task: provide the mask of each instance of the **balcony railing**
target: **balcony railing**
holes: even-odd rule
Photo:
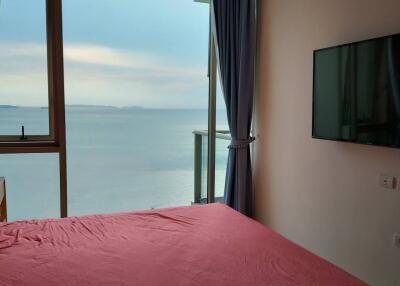
[[[200,131],[196,130],[193,131],[195,148],[194,157],[194,203],[207,203],[207,177],[208,155],[208,130]],[[230,144],[231,138],[230,132],[225,130],[218,130],[216,133],[216,141],[215,186],[215,202],[223,202],[224,198],[224,190],[225,178],[228,155],[228,145]]]

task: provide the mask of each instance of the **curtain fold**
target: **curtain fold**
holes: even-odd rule
[[[255,139],[250,137],[253,106],[253,100],[255,76],[256,36],[256,0],[212,0],[213,34],[217,49],[217,53],[221,83],[226,105],[228,121],[232,139],[229,149],[229,153],[225,185],[225,201],[227,205],[248,216],[252,216],[253,205],[251,161],[250,156],[250,143]]]

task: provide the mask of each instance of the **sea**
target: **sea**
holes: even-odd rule
[[[156,208],[190,205],[194,199],[194,130],[207,130],[207,109],[148,109],[135,107],[125,108],[102,106],[67,106],[66,111],[68,194],[68,208],[69,216],[109,213]],[[7,204],[9,221],[60,217],[58,154],[0,154],[0,176],[6,179]],[[22,125],[27,135],[48,133],[48,109],[36,107],[0,108],[0,134],[20,135]],[[218,139],[216,149],[216,196],[223,197],[229,140]],[[228,130],[225,110],[217,110],[217,130]],[[202,179],[203,183],[202,193],[205,194],[207,166],[206,157],[203,155]],[[207,137],[204,136],[203,153],[207,154]]]

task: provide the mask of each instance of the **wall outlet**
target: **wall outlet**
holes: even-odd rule
[[[400,248],[400,234],[394,234],[393,239],[393,243],[395,247]]]
[[[383,188],[390,189],[392,190],[396,188],[396,177],[389,175],[384,174],[380,174],[379,179],[379,186]]]

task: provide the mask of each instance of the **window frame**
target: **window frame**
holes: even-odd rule
[[[216,201],[215,192],[216,166],[216,141],[217,137],[216,122],[217,96],[217,74],[219,71],[219,65],[217,41],[217,37],[215,27],[215,19],[213,1],[209,0],[197,0],[200,2],[208,3],[210,8],[209,34],[210,38],[209,43],[209,96],[208,119],[208,152],[207,156],[208,160],[207,173],[207,203],[215,203]]]
[[[46,0],[46,23],[47,45],[47,63],[48,85],[49,107],[49,135],[34,135],[25,140],[20,139],[19,136],[0,136],[0,154],[46,153],[59,153],[60,191],[60,213],[61,217],[67,217],[68,213],[67,208],[67,179],[66,156],[65,112],[64,81],[63,46],[62,25],[62,0]]]
[[[27,140],[22,140],[18,138],[20,136],[0,136],[0,154],[46,153],[59,153],[60,205],[60,217],[68,217],[67,172],[67,161],[66,138],[65,115],[64,74],[63,51],[62,18],[62,0],[46,0],[46,23],[47,45],[48,84],[49,106],[49,136],[45,135],[30,136]],[[196,2],[208,3],[210,6],[210,31],[209,54],[209,87],[208,126],[208,166],[207,170],[208,174],[207,187],[207,202],[211,203],[215,201],[215,156],[216,134],[216,101],[217,61],[215,37],[212,27],[214,23],[211,11],[212,1],[206,0],[193,0]]]
[[[58,110],[58,106],[56,106],[57,101],[55,98],[57,94],[54,81],[55,79],[53,70],[57,69],[53,56],[55,52],[54,47],[51,43],[51,39],[55,37],[54,33],[55,29],[53,28],[55,24],[54,19],[50,14],[51,6],[48,0],[46,0],[46,24],[47,68],[48,104],[49,134],[34,134],[24,138],[22,138],[22,134],[16,135],[0,134],[0,147],[18,147],[25,146],[23,147],[32,146],[53,146],[58,145],[58,140],[57,135],[58,133],[55,115]]]
[[[211,28],[213,24],[213,17],[211,17],[210,23],[210,27],[209,68],[209,95],[208,118],[208,151],[207,158],[208,156],[207,177],[207,203],[215,203],[215,175],[216,153],[216,117],[217,79],[217,75],[218,69],[217,64],[216,45],[214,37],[214,33]]]

